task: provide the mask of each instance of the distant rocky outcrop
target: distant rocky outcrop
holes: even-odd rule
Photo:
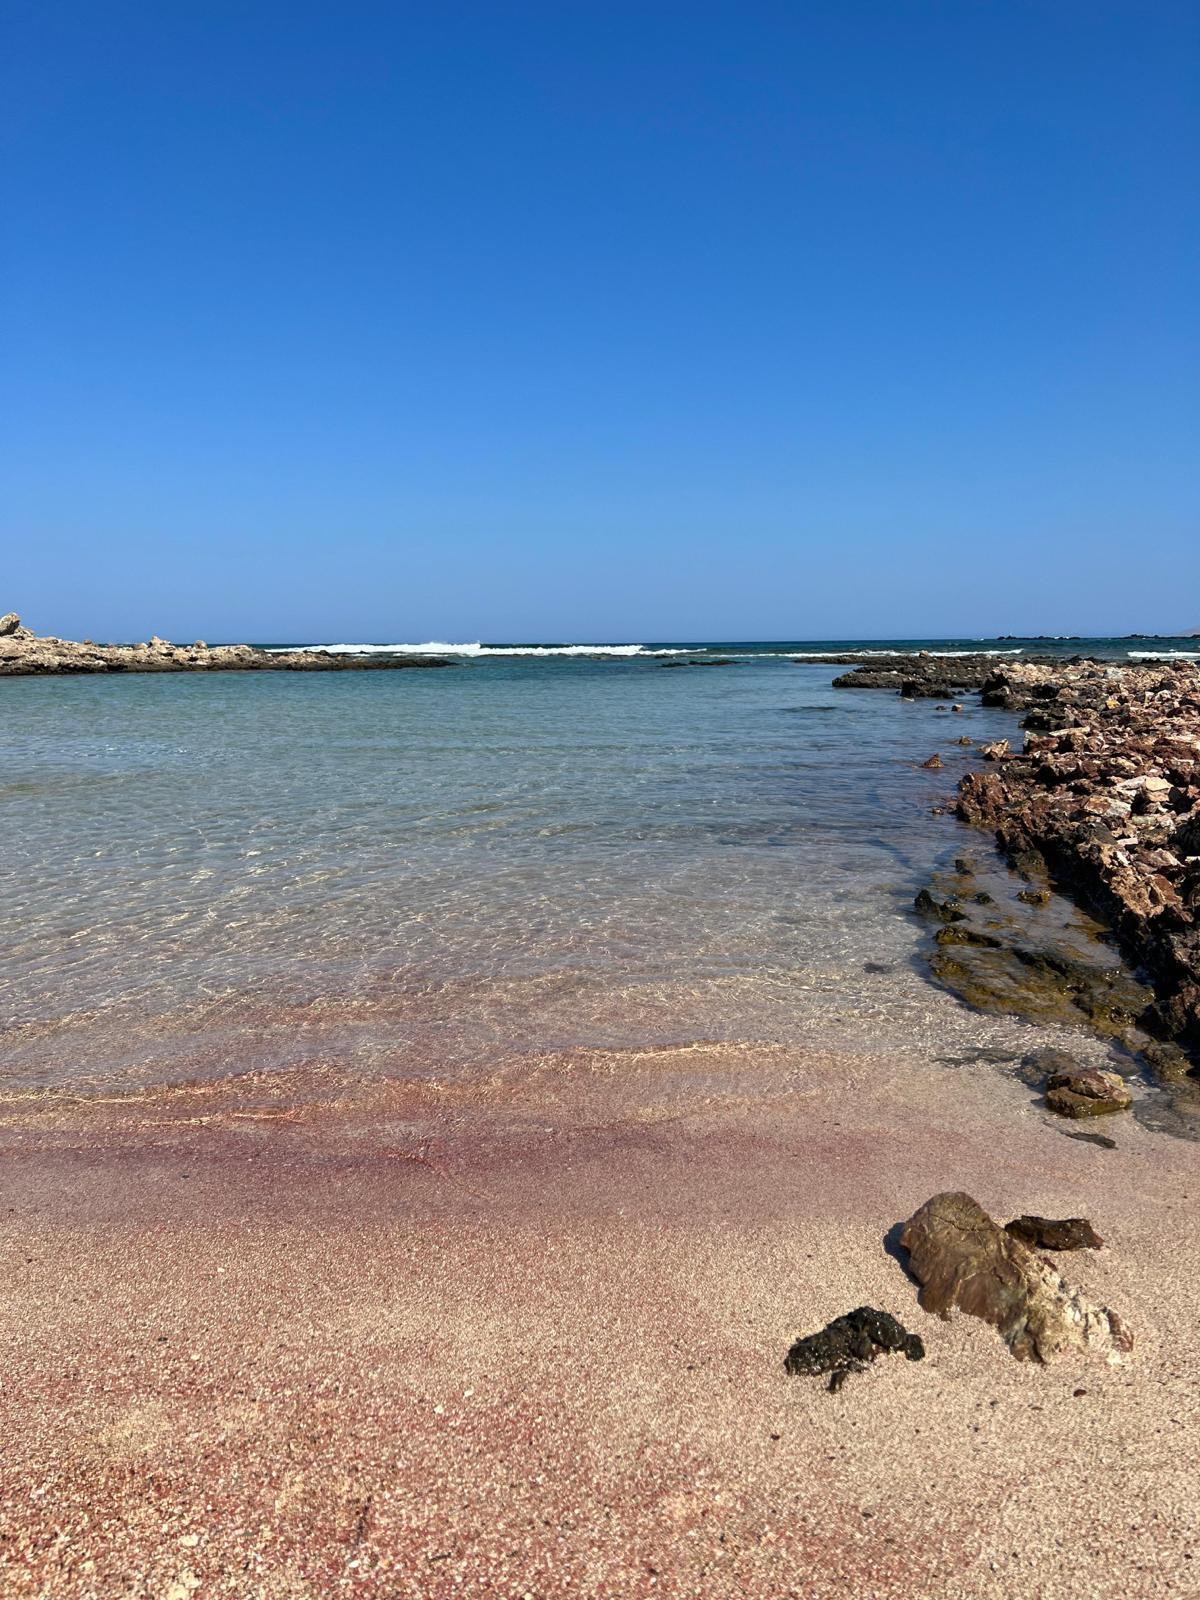
[[[204,671],[334,671],[445,667],[452,663],[436,657],[351,656],[311,650],[270,652],[243,644],[209,647],[203,640],[181,646],[155,635],[148,642],[129,645],[103,645],[65,640],[52,636],[38,636],[22,625],[16,612],[0,617],[0,676]]]

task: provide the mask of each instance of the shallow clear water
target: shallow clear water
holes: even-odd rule
[[[835,669],[766,656],[726,668],[666,671],[658,659],[485,658],[437,671],[4,680],[0,685],[0,791],[6,828],[0,885],[7,939],[0,960],[0,1038],[5,1082],[26,1085],[167,1079],[316,1062],[350,1063],[355,1071],[451,1074],[514,1055],[599,1046],[651,1046],[695,1040],[767,1040],[863,1051],[1031,1043],[1024,1024],[974,1017],[924,980],[916,956],[925,934],[906,913],[932,868],[965,847],[987,855],[987,842],[931,811],[974,757],[953,739],[1011,734],[1014,720],[968,700],[963,715],[879,692],[832,690]],[[947,770],[925,773],[916,764],[940,749]]]

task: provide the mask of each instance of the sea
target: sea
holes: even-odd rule
[[[964,694],[962,708],[831,686],[846,651],[1082,655],[1197,658],[1196,640],[978,640],[538,643],[324,643],[336,652],[434,654],[453,663],[443,670],[37,677],[0,679],[0,907],[0,1092],[133,1092],[143,1085],[314,1069],[447,1080],[575,1052],[762,1046],[894,1057],[907,1050],[947,1067],[984,1057],[1010,1063],[1060,1033],[1013,1018],[976,1015],[928,978],[928,932],[912,914],[913,895],[958,855],[992,856],[991,843],[946,812],[957,779],[979,759],[973,741],[1017,735],[1016,718]],[[942,770],[921,767],[936,750]]]

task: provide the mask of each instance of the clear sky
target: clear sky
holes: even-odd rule
[[[1200,7],[1191,0],[838,0],[780,3],[279,0],[4,0],[0,110],[4,152],[0,479],[0,606],[60,634],[321,640],[741,638],[1200,628]]]

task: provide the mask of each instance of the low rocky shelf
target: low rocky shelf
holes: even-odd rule
[[[147,642],[128,645],[110,645],[65,640],[52,636],[38,636],[22,625],[14,612],[0,618],[0,676],[237,671],[352,671],[447,667],[453,663],[437,657],[352,656],[315,650],[269,651],[242,644],[209,646],[203,641],[181,646],[156,636]]]
[[[962,821],[989,830],[1026,885],[1014,898],[1034,907],[1046,905],[1051,884],[1104,923],[1124,958],[1149,987],[1140,989],[1136,980],[1101,971],[1100,984],[1039,962],[1036,946],[1011,925],[1012,903],[1005,917],[980,912],[967,882],[940,886],[965,904],[964,917],[948,916],[933,957],[935,974],[972,1003],[1046,1018],[1046,1004],[1081,1014],[1078,1019],[1147,1060],[1161,1080],[1195,1079],[1200,1053],[1200,665],[1189,660],[1130,662],[1048,658],[998,662],[991,657],[936,657],[924,654],[870,659],[835,680],[838,687],[889,688],[904,696],[947,698],[977,688],[984,704],[1020,714],[1026,734],[1022,750],[999,740],[981,747],[988,764],[960,781],[956,809]]]
[[[1196,1053],[1200,1048],[1200,669],[1189,662],[1124,665],[1085,662],[1048,667],[1016,662],[995,671],[983,689],[984,702],[1024,713],[1025,742],[1020,752],[999,750],[987,768],[967,774],[959,786],[958,813],[964,821],[992,830],[1005,854],[1020,866],[1044,862],[1053,881],[1111,926],[1125,958],[1145,972],[1157,998],[1138,1020],[1147,1031]]]

